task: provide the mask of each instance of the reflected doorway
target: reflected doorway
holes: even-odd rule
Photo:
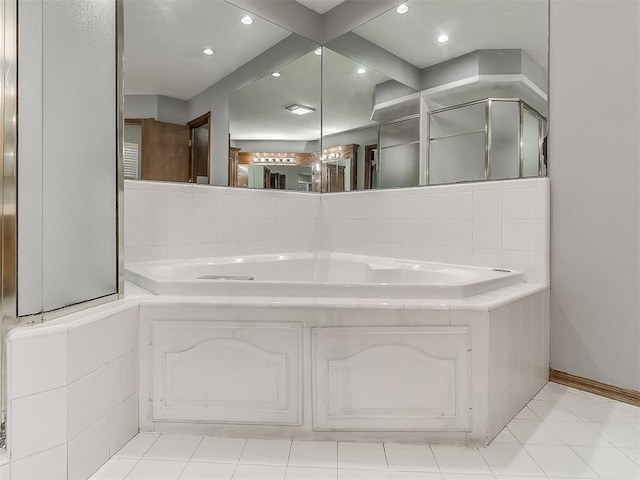
[[[210,174],[210,131],[211,111],[187,123],[190,130],[189,172],[189,183],[209,184]]]

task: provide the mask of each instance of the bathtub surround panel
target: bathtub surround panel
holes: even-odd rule
[[[544,311],[546,287],[521,284],[474,297],[448,300],[238,297],[142,297],[140,312],[140,398],[150,400],[141,402],[140,423],[142,431],[260,436],[323,440],[383,439],[387,440],[456,442],[485,445],[548,380],[547,316]],[[277,358],[284,344],[281,340],[270,340],[270,347],[242,344],[259,342],[265,334],[254,335],[250,329],[270,329],[288,324],[302,334],[300,360],[289,364],[299,384],[287,379],[292,388],[301,388],[286,408],[301,402],[301,422],[275,421],[272,414],[252,417],[250,422],[238,421],[237,411],[248,391],[245,382],[229,384],[223,372],[216,367],[221,358],[233,356],[238,361],[226,364],[230,376],[247,379],[255,378],[245,365],[254,365],[257,358]],[[156,338],[168,324],[181,333],[164,334],[161,351],[181,352],[196,359],[182,365],[189,373],[185,381],[198,387],[175,388],[182,393],[189,392],[168,420],[165,385],[172,385],[164,353],[159,355]],[[263,361],[261,377],[253,386],[263,407],[266,392],[275,403],[281,375],[263,373],[278,370]],[[203,403],[203,394],[216,384],[225,386]],[[223,410],[221,402],[241,398],[240,404]],[[495,411],[490,404],[499,399],[508,413]],[[210,341],[203,332],[217,332]],[[246,330],[239,339],[236,330]]]
[[[125,181],[125,262],[130,263],[159,260],[173,260],[193,258],[286,252],[310,252],[318,249],[320,236],[320,196],[290,192],[248,190],[183,184]]]
[[[476,183],[393,190],[376,190],[322,195],[322,247],[327,251],[412,259],[427,261],[512,269],[524,272],[526,282],[549,285],[549,202],[550,186],[548,178]]]
[[[257,254],[325,251],[512,269],[524,272],[526,282],[549,285],[549,258],[550,184],[548,179],[542,178],[436,186],[407,189],[361,191],[336,194],[313,195],[290,192],[246,190],[148,182],[125,182],[125,254],[127,263],[155,260],[179,259]]]
[[[468,431],[470,427],[470,411],[471,399],[469,365],[470,361],[470,348],[469,327],[395,327],[311,328],[312,380],[315,401],[313,424],[316,430],[344,430],[359,431],[368,430],[419,431],[423,430]]]
[[[193,421],[255,424],[300,425],[302,421],[302,355],[302,323],[202,322],[163,321],[152,324],[152,364],[160,368],[154,368],[153,389],[153,417],[160,421]]]
[[[12,330],[8,338],[8,449],[11,455],[12,478],[87,478],[94,472],[138,432],[138,302],[122,301],[91,309],[37,326],[28,326]],[[40,466],[46,464],[49,468],[42,470]]]

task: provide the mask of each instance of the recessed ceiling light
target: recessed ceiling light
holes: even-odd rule
[[[396,12],[399,14],[404,14],[408,12],[409,12],[410,8],[409,6],[405,4],[402,4],[397,7]]]
[[[313,51],[317,55],[322,55],[322,48],[320,47]]]
[[[250,16],[246,15],[248,16],[244,16],[241,20],[241,24],[242,23],[246,25],[249,25],[253,24],[254,20]]]
[[[437,42],[440,43],[445,43],[449,41],[450,40],[450,36],[446,34],[442,34],[437,37]]]
[[[272,75],[273,77],[277,78],[281,76],[281,73],[276,71],[277,72],[273,72]]]
[[[215,54],[214,50],[210,48],[206,48],[202,50],[205,55],[209,55],[210,56]]]
[[[292,114],[299,115],[304,115],[309,114],[315,112],[314,108],[296,104],[286,107],[286,110],[290,111]]]
[[[357,73],[360,74],[364,74],[368,71],[363,67],[361,67],[357,69]]]

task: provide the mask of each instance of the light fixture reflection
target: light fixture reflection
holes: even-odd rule
[[[397,13],[400,14],[404,14],[408,12],[409,12],[410,8],[408,5],[404,4],[403,4],[399,6],[398,6],[396,10]]]
[[[241,19],[241,23],[245,24],[246,25],[250,25],[254,23],[254,21],[249,15],[245,16]]]
[[[322,55],[322,48],[320,47],[313,51],[317,55]]]
[[[280,77],[281,75],[281,73],[276,71],[277,72],[273,72],[271,75],[276,78]]]
[[[363,67],[361,67],[357,69],[357,73],[360,74],[364,74],[368,71]]]
[[[445,43],[449,41],[450,40],[450,36],[446,34],[442,34],[437,37],[437,42],[440,43]]]
[[[204,54],[210,56],[215,54],[214,50],[210,48],[204,48],[203,51]]]

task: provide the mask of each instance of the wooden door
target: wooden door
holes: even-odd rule
[[[181,125],[161,122],[151,119],[142,119],[142,149],[141,180],[151,180],[177,182],[188,182],[190,170],[190,149],[189,145],[190,129],[187,125]]]

